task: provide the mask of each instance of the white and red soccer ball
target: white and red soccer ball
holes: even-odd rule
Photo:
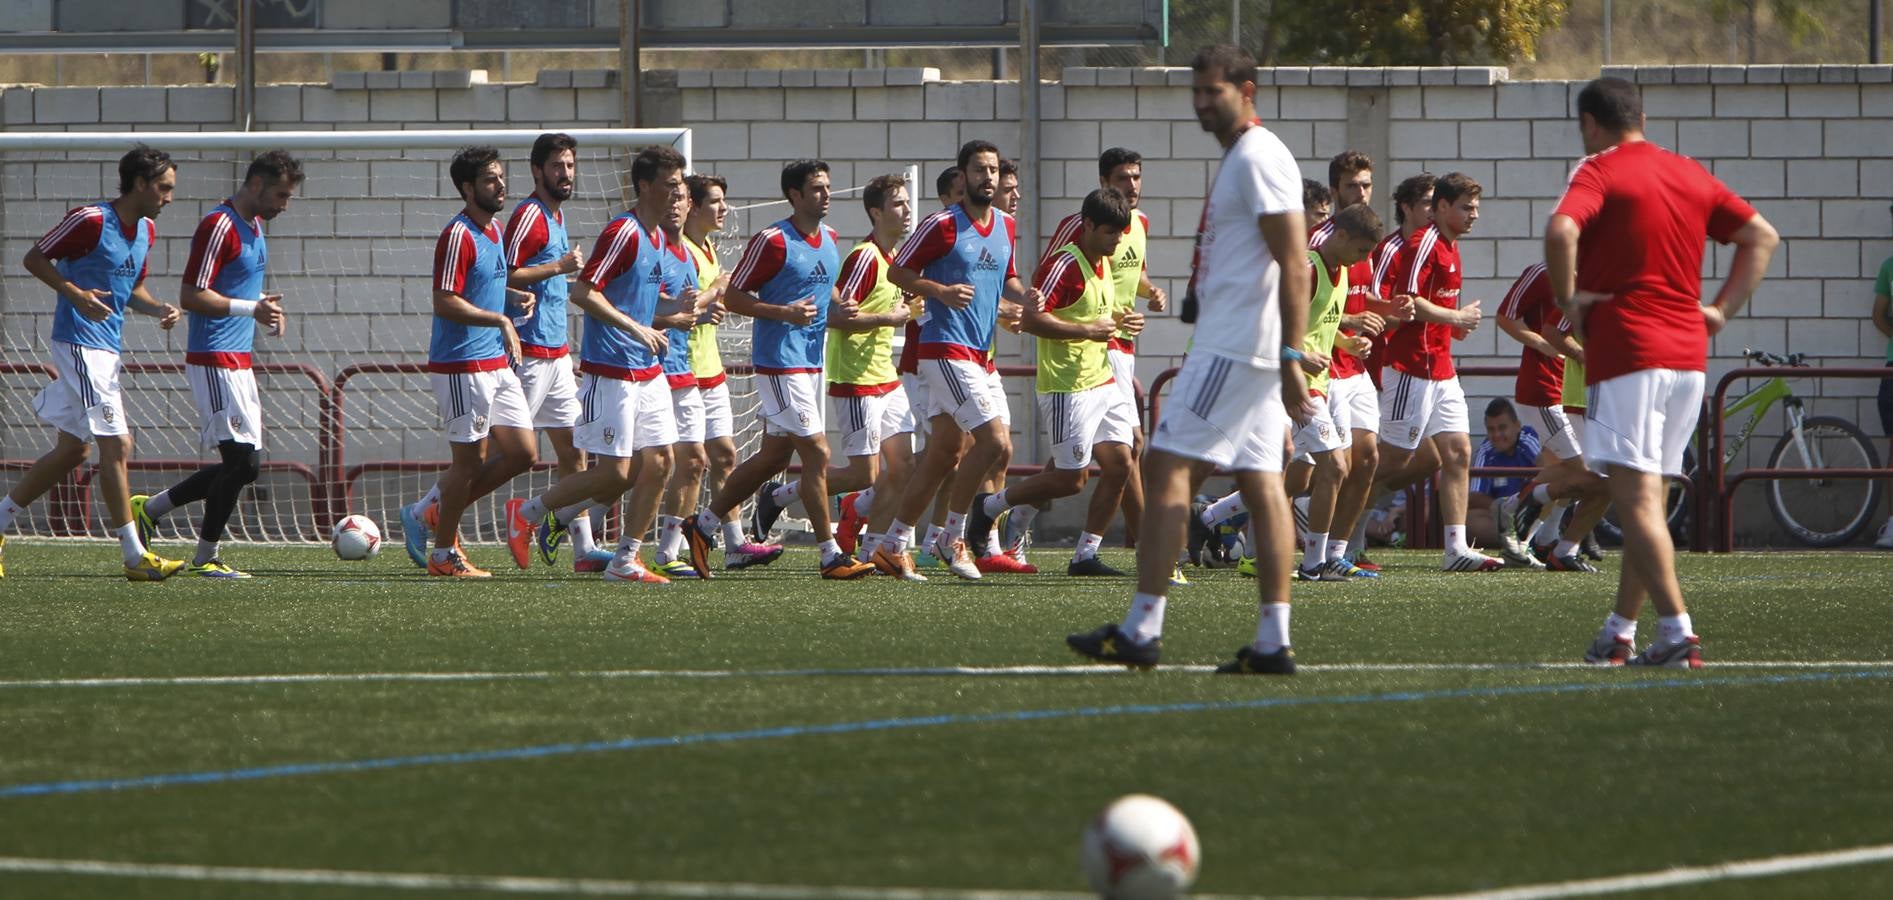
[[[1189,820],[1172,805],[1154,796],[1134,794],[1117,799],[1099,813],[1085,830],[1081,850],[1081,865],[1092,889],[1108,900],[1166,900],[1180,896],[1195,880],[1201,859],[1198,839]]]
[[[381,548],[382,536],[378,527],[374,521],[363,515],[349,515],[336,524],[332,530],[331,545],[336,555],[343,560],[353,561],[369,559],[378,554]]]

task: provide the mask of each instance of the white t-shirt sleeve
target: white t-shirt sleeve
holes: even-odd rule
[[[1302,177],[1292,155],[1276,136],[1264,129],[1256,128],[1244,137],[1246,164],[1236,169],[1233,185],[1240,206],[1252,218],[1301,210]]]

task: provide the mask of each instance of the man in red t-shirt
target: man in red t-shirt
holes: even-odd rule
[[[1708,339],[1742,308],[1762,279],[1779,237],[1755,210],[1696,162],[1645,141],[1642,102],[1634,84],[1605,77],[1592,82],[1578,94],[1577,110],[1586,156],[1573,172],[1567,189],[1546,226],[1546,265],[1554,300],[1585,343],[1590,409],[1583,450],[1588,466],[1605,474],[1624,532],[1623,566],[1615,609],[1585,655],[1586,662],[1699,668],[1703,660],[1675,574],[1672,542],[1664,516],[1665,476],[1680,475],[1683,453],[1694,433],[1703,393]],[[1737,247],[1725,282],[1710,305],[1700,303],[1704,236]],[[1660,614],[1660,636],[1633,657],[1635,621],[1647,596]]]

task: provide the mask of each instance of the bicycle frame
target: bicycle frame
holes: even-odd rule
[[[1728,443],[1723,453],[1723,462],[1725,466],[1732,462],[1760,424],[1763,417],[1777,402],[1788,401],[1790,425],[1805,458],[1807,449],[1801,441],[1801,403],[1793,395],[1792,389],[1783,377],[1775,376],[1759,387],[1724,408],[1723,417],[1725,422],[1735,414],[1746,409],[1752,410],[1750,417]]]

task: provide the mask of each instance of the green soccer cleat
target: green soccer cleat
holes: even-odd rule
[[[1180,562],[1175,564],[1169,582],[1171,586],[1187,586],[1191,584],[1184,571],[1182,564]]]
[[[130,498],[132,517],[141,544],[147,548],[151,546],[155,533],[155,519],[146,513],[146,504],[151,498],[147,495],[138,494]]]
[[[207,578],[220,579],[251,579],[252,575],[233,568],[220,560],[215,558],[203,564],[193,564],[188,567],[189,574]]]
[[[1241,558],[1236,567],[1238,574],[1247,577],[1253,578],[1258,577],[1255,557],[1251,556],[1246,556]]]
[[[660,562],[651,570],[658,574],[673,580],[688,578],[697,579],[700,573],[687,561],[682,559],[675,559],[667,562]]]

